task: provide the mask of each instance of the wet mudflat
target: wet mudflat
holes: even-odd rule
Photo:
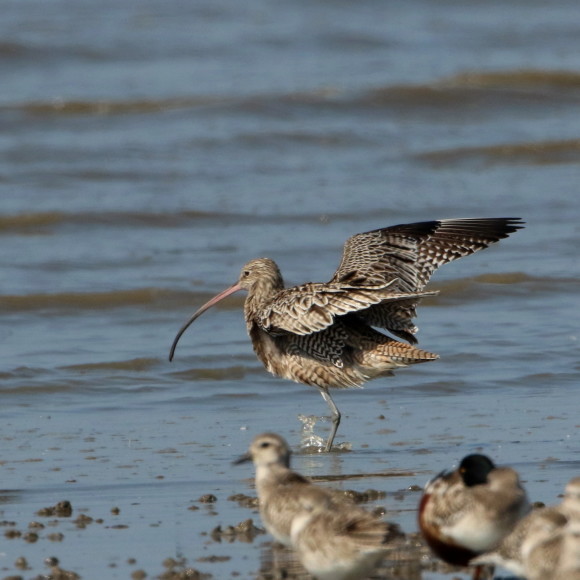
[[[4,482],[16,479],[23,482],[22,488],[2,492],[1,516],[3,525],[2,574],[31,578],[50,573],[46,559],[58,558],[60,567],[84,578],[99,577],[124,578],[145,573],[150,577],[183,577],[190,568],[217,578],[234,576],[276,578],[276,568],[301,570],[288,551],[274,548],[268,534],[263,534],[254,499],[253,470],[248,466],[232,466],[230,462],[241,454],[257,430],[243,423],[242,410],[232,411],[232,421],[216,421],[211,417],[185,415],[172,407],[172,420],[146,419],[146,413],[109,409],[107,426],[91,427],[92,421],[102,410],[63,417],[61,412],[39,418],[39,428],[12,432],[20,458],[3,462]],[[555,415],[526,411],[527,418],[508,425],[508,417],[517,415],[518,409],[501,402],[492,390],[477,395],[483,409],[472,409],[471,393],[458,390],[439,393],[435,413],[415,403],[413,377],[398,396],[400,405],[392,406],[384,400],[366,400],[372,388],[365,388],[363,400],[349,404],[340,443],[349,443],[353,450],[324,455],[301,452],[298,446],[302,436],[296,417],[279,415],[278,421],[288,425],[287,434],[296,451],[293,458],[296,470],[314,477],[317,483],[358,492],[368,508],[385,507],[387,520],[398,522],[409,536],[407,545],[396,550],[382,577],[407,578],[469,577],[437,562],[416,538],[416,509],[423,485],[436,471],[456,461],[463,453],[481,449],[497,460],[517,467],[532,498],[554,504],[576,465],[573,459],[577,420],[561,396],[550,396],[542,401]],[[72,514],[41,511],[64,500],[71,502]],[[265,426],[272,409],[261,409],[258,424]],[[20,559],[26,559],[28,570],[18,570]],[[55,420],[62,424],[57,433],[49,425]],[[449,427],[448,416],[454,417],[456,426]],[[382,411],[368,417],[370,407]],[[318,423],[314,428],[323,431],[325,425]],[[318,400],[305,397],[307,405]],[[341,399],[348,405],[348,392]]]

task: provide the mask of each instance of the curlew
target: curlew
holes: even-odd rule
[[[200,307],[179,330],[171,347],[169,359],[173,359],[177,343],[187,328],[204,312],[221,300],[240,290],[248,291],[244,306],[245,322],[256,354],[269,373],[317,388],[330,408],[332,425],[324,451],[330,450],[342,416],[328,391],[332,388],[359,387],[368,380],[392,374],[393,369],[437,359],[439,355],[415,348],[417,327],[413,323],[417,305],[423,297],[437,294],[423,290],[435,270],[442,265],[485,248],[523,227],[521,218],[469,218],[432,221],[398,225],[354,235],[346,241],[339,267],[328,283],[308,283],[286,289],[278,265],[269,258],[257,258],[244,265],[238,281]],[[381,332],[378,327],[407,342],[401,342]]]

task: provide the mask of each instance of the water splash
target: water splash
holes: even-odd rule
[[[322,417],[311,415],[302,415],[302,414],[297,417],[302,422],[301,441],[301,449],[311,449],[315,448],[321,452],[325,446],[325,440],[321,437],[315,434],[314,429],[316,424]]]
[[[327,421],[327,417],[312,415],[299,415],[298,418],[302,423],[301,440],[301,449],[310,453],[323,453],[326,446],[326,439],[320,436],[316,435],[314,431],[316,423],[320,420]],[[352,444],[347,442],[341,442],[343,443],[333,445],[332,450],[335,451],[350,451],[352,448]]]

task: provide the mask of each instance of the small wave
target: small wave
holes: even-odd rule
[[[523,97],[530,104],[534,98],[542,102],[572,97],[577,102],[580,86],[580,73],[563,71],[517,69],[513,70],[492,72],[470,71],[462,73],[425,85],[391,86],[369,91],[368,97],[378,104],[403,104],[407,102],[411,105],[437,106],[469,104],[475,100],[480,104],[484,104],[482,97],[488,95],[493,96],[493,105],[495,110],[503,101],[506,105],[516,99],[520,102]]]
[[[536,278],[528,275],[522,272],[509,272],[505,273],[487,273],[476,276],[470,279],[477,283],[500,284],[517,284],[539,280]]]
[[[294,93],[261,95],[229,100],[228,107],[248,109],[254,112],[268,111],[274,106],[277,111],[282,107],[367,108],[381,107],[394,109],[399,112],[423,110],[450,110],[455,114],[462,109],[471,112],[475,104],[480,112],[491,106],[496,116],[501,107],[510,109],[514,106],[537,104],[541,106],[559,101],[568,101],[577,105],[580,86],[580,74],[573,72],[541,70],[514,70],[495,72],[467,72],[425,84],[380,86],[363,91],[344,90],[339,87],[327,87],[317,90]]]
[[[62,222],[63,214],[58,212],[45,212],[41,213],[29,213],[10,216],[0,216],[0,233],[6,232],[34,230],[38,234],[49,227]]]
[[[580,86],[580,73],[563,71],[516,69],[517,70],[492,72],[470,71],[427,84],[407,85],[391,85],[360,92],[334,87],[324,87],[309,91],[282,93],[266,93],[251,95],[197,95],[159,99],[113,100],[68,100],[60,98],[44,101],[13,103],[0,106],[0,111],[18,111],[32,115],[89,115],[102,116],[156,113],[163,111],[227,106],[229,110],[245,110],[255,113],[270,113],[273,109],[279,114],[280,108],[311,107],[357,107],[364,108],[369,106],[394,107],[400,110],[423,108],[454,108],[479,104],[492,103],[495,112],[502,105],[521,104],[523,98],[528,105],[535,100],[542,103],[573,98],[576,103]],[[493,96],[493,101],[485,101],[486,96]],[[24,49],[15,45],[15,51]]]
[[[13,233],[33,235],[50,233],[57,227],[82,225],[83,229],[91,225],[124,228],[133,226],[138,227],[157,227],[161,228],[174,227],[186,227],[202,220],[220,220],[225,221],[242,218],[239,216],[207,212],[185,211],[170,213],[121,211],[105,212],[82,212],[72,213],[52,211],[48,212],[35,212],[11,215],[0,215],[0,233],[13,234]]]
[[[0,59],[5,60],[16,58],[20,58],[30,53],[30,49],[24,45],[19,43],[6,41],[0,41]]]
[[[466,290],[479,284],[510,285],[515,285],[534,281],[536,279],[522,272],[509,272],[507,273],[486,273],[471,277],[460,278],[439,282],[437,281],[430,283],[428,289],[440,291],[440,296],[447,296],[466,291]],[[438,295],[433,300],[438,301]],[[424,303],[428,303],[427,298]]]
[[[162,288],[151,287],[107,292],[67,292],[50,294],[10,295],[0,296],[0,311],[60,311],[101,310],[132,307],[152,306],[159,310],[170,310],[188,308],[205,303],[213,297],[213,293],[177,290]],[[576,279],[534,277],[520,272],[509,273],[487,273],[472,277],[431,283],[427,289],[441,291],[439,296],[424,299],[423,304],[438,304],[443,297],[455,296],[469,290],[470,297],[478,293],[478,287],[483,284],[496,286],[495,295],[501,292],[500,286],[517,288],[525,283],[528,291],[531,287],[535,292],[580,292],[580,281]],[[234,310],[243,308],[245,298],[244,294],[237,294],[215,307],[227,310]]]
[[[34,367],[23,366],[15,368],[11,371],[6,371],[0,372],[0,381],[5,381],[13,379],[31,379],[41,375],[47,372],[46,369]]]
[[[270,131],[254,133],[242,134],[235,138],[242,143],[242,145],[258,146],[270,145],[274,146],[285,142],[290,143],[294,143],[307,146],[311,145],[327,147],[349,147],[358,144],[369,145],[372,141],[353,132],[309,132],[298,130],[296,131]]]
[[[69,116],[86,115],[103,116],[158,113],[156,112],[193,108],[224,103],[227,99],[223,97],[201,96],[197,97],[172,98],[155,100],[129,100],[125,101],[105,100],[88,101],[59,99],[54,99],[50,101],[41,101],[3,105],[0,110],[16,110],[27,114],[40,116],[55,115]]]
[[[217,381],[234,379],[237,380],[243,379],[252,370],[247,367],[237,365],[235,366],[216,368],[201,368],[189,369],[186,371],[173,372],[171,375],[182,379],[194,381],[203,380],[213,380]]]
[[[298,221],[302,224],[307,223],[326,223],[332,220],[351,222],[355,213],[328,213],[323,215],[311,214],[261,214],[202,212],[190,211],[168,212],[112,211],[104,212],[63,212],[55,211],[26,213],[10,215],[0,215],[0,235],[45,235],[50,234],[60,227],[82,227],[83,231],[92,226],[99,227],[116,227],[124,229],[132,227],[161,228],[187,228],[203,222],[208,225],[251,225],[267,223],[274,224],[292,224]],[[369,213],[360,213],[363,219]]]
[[[42,381],[37,384],[25,383],[27,384],[15,384],[3,385],[0,387],[0,391],[4,396],[11,395],[35,395],[64,393],[73,391],[76,392],[84,386],[80,384],[81,383],[60,381],[52,383],[44,381]]]
[[[438,306],[453,304],[467,301],[493,299],[502,296],[511,296],[515,294],[524,294],[533,296],[569,293],[574,294],[580,292],[580,280],[573,278],[536,277],[520,272],[510,272],[506,273],[487,273],[475,276],[431,283],[427,289],[441,292],[436,297],[424,299],[423,304]]]
[[[416,155],[415,158],[435,166],[445,166],[466,163],[474,163],[487,166],[500,163],[535,165],[561,164],[568,163],[580,163],[580,139],[526,142],[514,144],[503,144],[487,146],[463,147],[427,152]]]
[[[21,366],[11,370],[0,373],[0,392],[4,395],[16,394],[20,395],[25,394],[40,394],[47,393],[49,394],[75,391],[82,386],[79,381],[66,379],[61,377],[56,381],[54,371],[50,369],[37,367]],[[26,401],[25,406],[30,404]]]
[[[154,367],[159,362],[159,358],[136,358],[131,360],[121,361],[115,361],[96,363],[89,363],[70,365],[60,367],[61,370],[68,370],[80,373],[80,374],[97,371],[122,370],[122,371],[143,372],[148,371]]]
[[[170,310],[176,308],[191,307],[196,304],[202,304],[208,301],[213,295],[206,292],[191,292],[172,290],[165,288],[136,288],[131,290],[114,290],[110,292],[63,292],[52,294],[28,294],[23,296],[11,295],[0,296],[0,311],[15,312],[45,310],[68,311],[91,310],[102,310],[140,306],[156,307],[160,310]],[[244,303],[244,295],[233,296],[224,303],[216,306],[221,309],[231,309],[242,308]]]
[[[0,311],[36,311],[40,310],[59,311],[102,310],[129,307],[154,306],[162,310],[187,307],[191,308],[194,304],[202,304],[214,296],[205,292],[190,292],[151,287],[145,288],[104,292],[90,292],[84,293],[67,292],[50,294],[10,295],[0,296]],[[244,297],[240,295],[233,297],[217,307],[227,309],[242,308]]]
[[[150,304],[161,299],[167,291],[154,288],[139,289],[120,291],[81,293],[67,292],[51,294],[33,294],[21,296],[15,295],[2,296],[0,302],[2,310],[12,311],[60,310],[97,310],[130,306]]]
[[[537,69],[520,69],[511,71],[471,72],[461,73],[444,80],[440,84],[454,86],[508,88],[510,87],[532,89],[554,88],[559,90],[568,88],[573,89],[580,89],[580,74],[572,71],[556,71]]]

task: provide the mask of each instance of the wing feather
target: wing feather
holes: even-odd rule
[[[378,287],[358,287],[342,284],[310,283],[282,290],[263,308],[256,314],[256,320],[262,329],[272,334],[290,333],[298,335],[306,335],[321,331],[332,325],[337,317],[364,310],[374,305],[405,300],[412,300],[416,302],[422,297],[433,293],[392,292],[393,281]]]
[[[436,269],[447,263],[485,248],[523,227],[523,222],[518,218],[465,218],[403,224],[375,230],[353,236],[347,240],[344,247],[341,262],[331,281],[335,283],[339,282],[362,286],[392,282],[398,278],[398,282],[394,286],[398,292],[418,292],[422,290]]]
[[[361,288],[371,285],[391,283],[394,292],[421,292],[437,268],[445,264],[483,249],[523,227],[523,223],[520,218],[465,218],[403,224],[375,230],[353,236],[345,243],[340,264],[330,283],[348,283]],[[416,315],[417,300],[375,303],[359,314],[360,318],[372,326],[383,328],[412,343],[417,342],[413,335],[418,331],[412,320]]]

